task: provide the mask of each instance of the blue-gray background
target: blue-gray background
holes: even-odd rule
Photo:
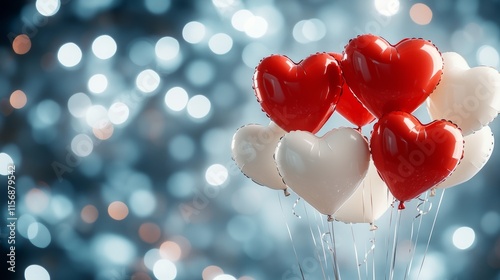
[[[334,279],[331,258],[322,259],[321,254],[329,252],[328,229],[310,207],[291,215],[295,197],[284,198],[281,193],[256,185],[239,173],[231,160],[231,137],[238,127],[250,123],[268,124],[268,120],[256,101],[251,86],[253,70],[261,58],[273,53],[285,54],[297,62],[315,52],[340,52],[350,38],[363,33],[375,33],[394,43],[406,37],[420,37],[431,40],[442,52],[455,51],[465,57],[471,66],[484,65],[499,67],[499,0],[448,0],[423,2],[433,11],[430,24],[418,25],[409,14],[414,1],[374,1],[399,3],[399,11],[391,17],[383,16],[373,1],[326,1],[160,0],[62,0],[56,14],[46,17],[39,14],[34,1],[5,1],[1,4],[0,87],[0,151],[11,157],[16,167],[17,204],[16,273],[7,272],[7,229],[1,226],[2,274],[15,279],[96,279],[197,279],[214,279],[209,272],[225,273],[217,279],[301,279],[298,267],[300,263],[307,279]],[[431,279],[500,279],[500,198],[498,168],[500,152],[497,148],[488,163],[473,180],[446,191],[440,204],[441,191],[432,200],[432,211],[425,216],[410,278]],[[338,268],[343,279],[386,278],[390,274],[391,234],[396,222],[394,211],[388,211],[376,232],[375,255],[370,248],[374,235],[367,225],[337,225]],[[68,102],[79,91],[102,110],[120,100],[130,111],[124,123],[114,125],[111,138],[99,140],[84,117],[77,117],[69,111],[81,105]],[[406,254],[419,222],[413,212],[403,217],[397,245],[396,279],[401,278],[411,258]],[[98,59],[92,49],[94,39],[106,33],[116,41],[117,51],[110,59]],[[81,49],[82,57],[75,67],[63,67],[58,58],[59,47],[71,41]],[[32,46],[28,53],[18,56],[12,49],[12,39],[21,32],[29,36]],[[104,74],[109,83],[102,93],[92,93],[87,82],[95,74]],[[115,201],[123,202],[129,214],[122,220],[113,219],[107,209]],[[461,227],[471,228],[475,234],[455,235],[473,243],[465,251],[457,248],[453,237]],[[21,90],[28,96],[24,108],[13,109],[8,100],[15,90]],[[322,131],[350,124],[335,114]],[[2,187],[2,224],[7,221],[6,188]],[[139,73],[147,69],[154,71],[151,80],[135,82]],[[166,100],[167,92],[176,86],[185,89],[176,98]],[[439,211],[429,247],[425,249],[438,205]],[[500,135],[498,120],[490,125],[496,137]],[[359,270],[353,260],[353,244],[357,246]],[[50,10],[51,1],[37,1]],[[7,179],[2,175],[0,185],[7,186]],[[152,89],[148,94],[140,90],[144,87]],[[419,270],[424,254],[426,264]],[[425,109],[418,112],[425,118]]]

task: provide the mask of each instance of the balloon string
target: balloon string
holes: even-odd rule
[[[393,224],[392,222],[393,220],[394,207],[394,203],[390,206],[393,208],[391,212],[390,213],[388,229],[389,228],[388,236],[385,243],[385,248],[389,248],[386,251],[385,265],[386,269],[388,267],[389,257],[389,251],[390,253],[389,246],[391,236],[391,232],[390,230]],[[387,271],[389,270],[386,270],[385,275],[385,279],[387,279]]]
[[[309,220],[309,215],[306,206],[305,202],[303,205],[304,207],[305,214],[307,218],[308,223],[310,232],[314,246],[314,251],[316,254],[317,258],[319,261],[320,266],[323,276],[324,279],[327,279],[326,276],[325,270],[323,264],[322,260],[321,262],[321,257],[319,251],[317,250],[318,246],[316,240],[315,235],[314,235],[310,219]]]
[[[417,218],[423,215],[425,215],[431,211],[433,204],[432,206],[432,202],[429,201],[428,198],[429,193],[427,191],[425,199],[417,198],[420,202],[417,206],[416,208],[418,213],[416,217],[414,218]],[[420,209],[421,206],[425,206],[428,202],[429,206],[427,210],[424,210],[426,211]]]
[[[410,260],[405,273],[405,278],[403,279],[407,279],[411,270],[411,268],[415,253],[418,241],[419,231],[420,233],[420,227],[422,220],[423,216],[421,216],[417,215],[413,221],[411,225],[410,243],[410,247],[409,252],[411,256],[410,255]],[[415,242],[413,242],[414,228],[416,218],[420,218],[416,236],[415,238]]]
[[[374,230],[372,230],[372,236],[373,234],[372,240],[372,242],[373,240],[371,249],[372,253],[372,279],[375,280],[376,278],[376,273],[375,256],[375,242],[376,238],[375,237],[376,231]]]
[[[300,200],[300,197],[298,197],[294,203],[292,207],[292,214],[298,218],[301,219],[301,216],[296,213],[296,210],[295,210]]]
[[[278,197],[280,206],[288,233],[289,237],[296,260],[303,280],[305,280],[305,278],[303,270],[299,260],[298,256],[294,243],[290,228],[287,221],[286,222],[286,218],[285,214],[281,200],[281,195],[278,194]]]
[[[360,266],[367,263],[368,261],[368,256],[374,252],[375,248],[375,239],[373,238],[371,239],[369,239],[369,241],[371,244],[370,248],[367,250],[366,250],[363,261],[360,263],[358,263],[358,266]]]
[[[338,265],[337,256],[336,241],[334,228],[333,223],[333,221],[330,221],[331,231],[332,234],[331,235],[333,246],[333,254],[335,265],[334,271],[335,277],[335,279],[340,280],[341,280],[339,267]]]
[[[446,189],[443,189],[438,203],[436,212],[431,229],[427,243],[424,253],[423,257],[419,270],[417,277],[417,280],[418,280],[422,271],[426,256],[426,255],[428,251],[431,239],[434,229],[438,215],[440,208],[444,195]]]
[[[392,258],[390,271],[390,275],[389,279],[392,280],[394,276],[395,265],[397,252],[397,241],[399,229],[399,226],[401,218],[401,210],[398,209],[398,212],[395,226],[394,233],[393,243],[392,252]]]
[[[325,264],[325,268],[328,268],[328,263],[327,259],[328,259],[327,253],[325,247],[324,233],[325,231],[320,228],[320,224],[321,222],[321,226],[325,229],[324,220],[322,216],[319,212],[316,211],[315,210],[314,215],[316,221],[318,233],[319,236],[323,242],[321,242],[322,249],[323,253],[323,256]],[[332,270],[334,266],[334,264],[333,255],[329,254],[332,258]],[[318,217],[319,219],[320,223],[319,224],[318,221]],[[330,278],[328,275],[328,279],[330,279]],[[330,251],[330,248],[327,249]]]
[[[334,251],[331,245],[330,244],[329,238],[325,237],[328,235],[332,235],[331,234],[328,230],[328,232],[324,232],[321,234],[321,238],[323,242],[322,244],[326,244],[327,249],[329,252],[330,257],[331,255],[332,261],[332,269],[336,270],[335,269],[335,265],[336,266],[334,257]]]
[[[356,268],[357,266],[358,279],[361,280],[361,275],[360,268],[361,264],[359,262],[358,252],[356,244],[356,239],[354,233],[353,225],[354,224],[350,223],[351,231],[353,242],[355,258]]]
[[[322,234],[322,241],[326,243],[328,248],[331,253],[332,259],[332,264],[334,272],[334,276],[336,280],[340,280],[340,274],[337,259],[336,250],[335,235],[334,231],[333,222],[329,221],[331,222],[328,222],[329,226],[329,231]],[[328,235],[330,235],[330,240],[324,238]],[[332,245],[331,247],[330,245],[330,241]]]
[[[429,196],[429,192],[426,192],[425,198],[424,199],[418,198],[421,202],[418,204],[416,208],[418,213],[416,217],[414,219],[411,225],[411,229],[410,242],[411,245],[409,250],[411,255],[410,260],[405,273],[405,278],[403,279],[407,279],[410,275],[411,269],[413,262],[416,250],[418,244],[421,227],[423,219],[423,216],[427,214],[431,211],[432,207],[432,202],[430,202],[428,198]],[[414,227],[416,219],[419,219],[416,236],[415,237],[415,241],[413,242]],[[419,207],[424,206],[428,202],[429,206],[427,211],[422,211]]]
[[[324,243],[326,244],[331,256],[332,260],[332,267],[334,274],[335,279],[338,280],[339,280],[338,274],[338,270],[336,258],[336,253],[335,251],[330,244],[331,240],[329,237],[327,240],[326,236],[329,235],[331,236],[332,235],[331,231],[326,232],[322,233],[322,237],[321,237]]]

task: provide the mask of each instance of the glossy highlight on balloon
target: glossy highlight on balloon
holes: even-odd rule
[[[338,128],[330,131],[322,137],[318,137],[309,132],[301,131],[294,131],[287,134],[281,139],[276,150],[275,158],[278,169],[285,183],[295,192],[324,215],[333,215],[356,190],[367,173],[370,156],[367,140],[356,130],[351,128]]]
[[[444,119],[452,121],[460,127],[464,136],[469,135],[487,125],[496,118],[500,111],[500,74],[496,69],[485,66],[479,66],[471,68],[463,57],[457,53],[451,52],[443,53],[444,65],[444,70],[441,82],[427,100],[427,109],[432,119]]]
[[[274,152],[279,141],[286,132],[272,122],[268,126],[264,126],[256,124],[245,125],[237,130],[233,137],[231,148],[233,159],[242,173],[258,184],[274,189],[281,190],[286,190],[287,186],[283,182],[278,172],[274,159]]]
[[[361,184],[354,193],[342,206],[334,215],[336,220],[346,223],[373,223],[382,216],[393,203],[394,199],[387,186],[383,180],[380,177],[372,161],[370,161],[369,168],[367,173]]]
[[[455,169],[463,156],[464,142],[462,134],[455,124],[444,120],[434,121],[426,125],[421,124],[419,120],[407,112],[396,111],[387,114],[375,124],[371,138],[370,146],[374,163],[381,177],[386,183],[394,197],[400,201],[399,209],[404,209],[404,202],[414,198],[446,179]]]
[[[372,122],[375,118],[354,95],[345,80],[342,89],[342,94],[337,104],[336,111],[339,113],[350,122],[360,128]],[[342,54],[336,53],[330,53],[339,63],[342,59]]]
[[[485,126],[480,130],[464,137],[464,154],[462,159],[454,172],[445,180],[436,186],[436,188],[446,188],[453,187],[468,181],[474,177],[486,164],[490,158],[494,148],[494,136],[489,126]]]
[[[272,55],[263,59],[256,68],[253,79],[253,87],[257,98],[263,110],[273,122],[288,132],[295,130],[308,131],[312,133],[318,132],[334,111],[341,94],[343,81],[339,64],[335,59],[326,53],[318,53],[310,56],[297,64],[292,61],[287,57],[282,55]]]
[[[352,39],[345,48],[341,63],[344,79],[356,97],[370,112],[378,118],[393,111],[402,111],[411,113],[419,107],[433,91],[441,79],[443,64],[443,60],[440,53],[434,45],[425,39],[411,39],[407,38],[394,45],[389,44],[384,38],[369,34],[365,34]]]

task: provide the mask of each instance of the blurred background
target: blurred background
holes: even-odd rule
[[[212,280],[291,279],[334,279],[334,263],[343,279],[387,279],[391,271],[400,279],[407,274],[409,279],[500,279],[500,194],[498,170],[500,151],[496,149],[487,165],[472,180],[429,199],[432,205],[421,226],[416,216],[418,205],[409,206],[399,226],[391,208],[377,224],[379,230],[371,231],[369,225],[348,225],[336,223],[334,245],[326,220],[292,194],[285,198],[282,193],[257,185],[241,174],[231,159],[231,139],[237,128],[250,123],[268,124],[268,120],[256,100],[252,88],[252,74],[260,59],[271,54],[284,54],[297,62],[315,52],[341,52],[349,39],[364,33],[375,33],[394,43],[406,37],[421,37],[432,41],[442,52],[453,51],[464,56],[471,66],[484,65],[499,68],[499,0],[400,1],[396,0],[355,1],[171,0],[11,0],[2,2],[0,10],[0,170],[2,227],[1,238],[3,279],[208,279]],[[9,162],[15,165],[16,206],[15,273],[7,271],[8,236],[7,177]],[[335,113],[319,134],[340,126],[353,126]],[[490,124],[495,136],[500,136],[498,120]],[[394,229],[399,228],[397,247],[393,247]],[[391,269],[392,251],[397,252],[395,268]],[[335,244],[336,260],[329,257]],[[417,111],[426,122],[426,111]],[[408,254],[408,248],[415,248],[416,254]],[[411,272],[405,272],[412,260]]]

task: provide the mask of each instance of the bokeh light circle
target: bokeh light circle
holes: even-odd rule
[[[95,94],[99,94],[104,92],[107,89],[108,85],[108,81],[107,77],[103,74],[96,74],[92,76],[91,76],[89,80],[88,81],[88,87],[89,91]]]
[[[149,216],[153,213],[156,208],[157,203],[154,195],[151,191],[147,190],[137,190],[132,193],[130,197],[129,202],[130,209],[132,213],[139,217],[145,217]]]
[[[164,101],[167,107],[168,108],[173,111],[180,111],[184,109],[187,105],[189,100],[189,98],[188,94],[184,88],[180,87],[173,87],[166,92],[164,99]]]
[[[16,109],[20,109],[24,107],[26,105],[27,101],[27,97],[25,93],[21,90],[15,90],[10,96],[9,101],[11,106]]]
[[[129,49],[129,57],[131,61],[135,64],[139,66],[145,66],[151,63],[155,58],[155,49],[154,45],[150,42],[145,40],[137,40],[136,42],[132,43],[132,44]]]
[[[98,209],[93,205],[90,204],[83,207],[80,214],[82,220],[85,222],[90,224],[95,222],[97,219],[99,215]]]
[[[322,20],[315,18],[307,20],[302,20],[296,23],[293,28],[293,36],[296,41],[303,44],[318,41],[325,37],[326,33],[326,27]]]
[[[246,9],[242,9],[237,11],[232,15],[231,20],[232,27],[236,29],[236,30],[244,32],[248,21],[253,17],[254,17],[254,14],[250,11]]]
[[[94,259],[95,263],[105,267],[114,266],[112,265],[124,266],[128,265],[135,260],[137,250],[134,244],[128,239],[122,236],[115,234],[108,234],[110,233],[102,234],[102,233],[96,235],[91,244],[91,249],[94,256],[100,256]]]
[[[24,271],[24,274],[25,280],[50,280],[50,276],[47,270],[43,267],[39,265],[31,264],[33,265],[29,265]]]
[[[111,218],[115,220],[122,220],[126,218],[128,216],[129,212],[128,208],[126,204],[120,201],[115,201],[111,203],[110,203],[108,207],[108,213]]]
[[[201,42],[204,38],[206,34],[206,29],[205,25],[197,21],[193,21],[189,22],[184,26],[182,31],[182,35],[185,41],[192,44],[196,44]]]
[[[398,0],[375,0],[374,2],[377,12],[385,16],[392,16],[396,14],[399,10],[400,6],[400,1]]]
[[[30,224],[27,231],[28,238],[33,245],[39,248],[46,248],[50,243],[52,239],[51,235],[47,227],[41,223],[36,222],[31,224]]]
[[[159,280],[172,280],[176,278],[177,276],[177,268],[174,263],[166,259],[161,259],[157,261],[156,261],[153,268],[153,272],[155,277]]]
[[[210,166],[206,169],[205,175],[206,182],[214,186],[219,186],[224,184],[228,178],[228,172],[227,168],[220,164],[214,164]]]
[[[144,242],[149,243],[154,243],[158,241],[160,239],[161,235],[161,230],[158,225],[155,224],[155,223],[147,222],[140,225],[138,232],[140,237]]]
[[[420,3],[415,3],[410,9],[410,16],[413,21],[417,24],[422,25],[426,25],[430,23],[432,19],[433,15],[432,10],[426,4]]]
[[[164,241],[160,246],[160,254],[162,257],[171,261],[177,261],[181,258],[182,254],[182,250],[180,246],[176,242],[172,241]]]
[[[453,245],[457,248],[463,250],[470,248],[473,244],[475,240],[475,233],[473,229],[469,227],[460,227],[454,231],[452,239],[453,243]]]
[[[55,15],[59,10],[61,4],[60,0],[36,0],[35,5],[37,11],[43,16],[47,16],[47,17]]]
[[[151,93],[155,91],[159,86],[161,81],[159,74],[155,71],[151,69],[147,69],[142,71],[137,75],[136,81],[136,85],[138,89],[144,93]]]
[[[94,145],[92,140],[88,135],[84,134],[78,134],[72,139],[71,144],[71,149],[74,154],[80,157],[85,157],[89,155],[93,150]]]
[[[101,59],[105,60],[110,58],[114,56],[117,50],[117,45],[115,41],[111,36],[107,35],[101,35],[94,40],[92,44],[92,50],[95,56]]]
[[[87,111],[92,105],[91,99],[85,94],[81,92],[72,95],[68,100],[67,106],[69,111],[71,115],[78,118],[85,117]]]
[[[114,124],[118,125],[123,123],[126,122],[129,116],[129,108],[125,103],[121,102],[116,102],[112,104],[108,110],[108,115],[109,121],[113,124]]]
[[[63,45],[59,48],[57,55],[58,60],[61,64],[62,65],[69,68],[73,67],[79,64],[82,58],[82,52],[80,48],[74,43],[70,42]]]
[[[212,280],[216,277],[224,274],[224,271],[219,267],[214,265],[210,265],[210,266],[205,267],[202,272],[202,274],[203,280]]]
[[[222,55],[227,53],[231,50],[233,45],[233,41],[231,37],[228,35],[224,33],[219,33],[215,34],[210,38],[208,43],[209,45],[210,50],[214,53],[218,55]]]
[[[21,55],[25,54],[30,51],[32,45],[31,40],[26,34],[21,34],[17,36],[16,36],[12,42],[12,48],[15,53]]]
[[[158,15],[161,14],[165,13],[170,7],[171,5],[171,0],[145,0],[144,3],[146,8],[150,13]]]
[[[171,60],[177,57],[179,53],[180,49],[180,47],[179,42],[175,38],[166,36],[168,37],[166,37],[160,38],[157,42],[155,46],[155,53],[158,58],[162,60]]]
[[[268,29],[268,23],[266,19],[260,16],[251,16],[245,23],[244,27],[244,31],[246,35],[252,38],[259,38],[265,35]]]
[[[211,107],[211,103],[209,99],[203,95],[196,95],[191,98],[190,98],[188,102],[187,107],[188,114],[192,117],[196,119],[200,119],[205,117],[210,113]]]
[[[99,129],[109,122],[108,117],[108,111],[104,106],[100,105],[93,105],[89,107],[88,108],[86,112],[86,121],[87,123],[90,127]]]
[[[52,100],[47,99],[40,102],[36,107],[35,112],[39,128],[43,128],[54,125],[59,121],[61,114],[61,110],[59,104]]]
[[[486,66],[490,66],[495,68],[499,66],[500,58],[498,51],[493,47],[490,45],[482,45],[478,50],[476,55],[477,57],[478,64]]]
[[[7,154],[2,152],[1,154],[0,152],[0,175],[8,175],[13,170],[14,162],[10,155]]]

